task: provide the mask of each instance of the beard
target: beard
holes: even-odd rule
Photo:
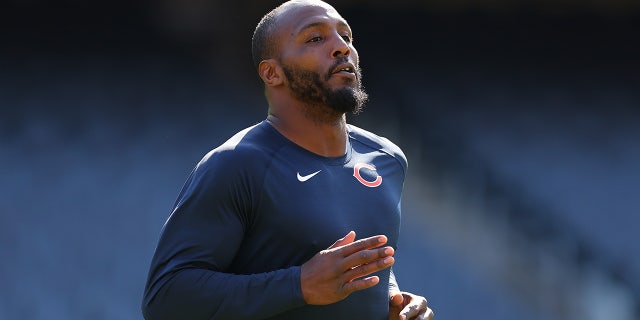
[[[327,86],[327,82],[332,75],[328,72],[323,78],[319,73],[282,64],[283,71],[288,80],[288,86],[294,96],[299,100],[308,105],[309,112],[317,115],[323,112],[329,115],[341,115],[347,113],[357,114],[361,112],[364,105],[368,99],[368,95],[364,90],[361,83],[361,72],[359,67],[356,67],[356,78],[354,86],[346,86],[336,89],[332,89]],[[347,61],[341,60],[335,63],[336,66]],[[325,111],[321,109],[325,106]]]

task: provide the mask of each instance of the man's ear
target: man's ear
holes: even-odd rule
[[[284,77],[282,69],[279,65],[275,59],[268,59],[260,62],[258,68],[258,72],[260,77],[267,86],[276,86],[282,84],[284,80]]]

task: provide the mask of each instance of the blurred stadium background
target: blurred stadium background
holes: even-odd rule
[[[627,320],[640,319],[640,117],[640,2],[619,0],[509,1],[505,0],[343,1],[332,3],[353,26],[371,101],[365,112],[349,121],[393,139],[404,149],[411,163],[404,202],[403,231],[395,270],[402,288],[427,295],[438,319],[546,320],[587,319]],[[250,37],[256,23],[277,1],[164,0],[160,1],[80,1],[8,0],[0,8],[0,319],[141,319],[139,307],[147,270],[160,229],[186,176],[202,155],[237,131],[263,119],[267,108],[250,60]]]

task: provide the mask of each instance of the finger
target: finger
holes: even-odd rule
[[[426,310],[417,317],[418,320],[432,320],[434,317],[435,316],[433,311],[429,308],[426,309],[428,310]]]
[[[342,288],[344,293],[348,295],[354,292],[370,288],[378,284],[379,282],[379,276],[372,276],[368,277],[351,281],[345,283]]]
[[[355,279],[364,277],[374,273],[390,267],[394,264],[395,260],[393,257],[386,257],[385,259],[381,259],[371,263],[367,264],[360,265],[345,272],[342,279],[346,282],[351,281]]]
[[[404,318],[405,319],[410,319],[414,317],[416,317],[422,313],[426,312],[428,308],[426,299],[411,299],[411,300],[408,305],[404,307],[400,313],[402,319],[403,316]]]
[[[328,249],[332,249],[340,247],[348,244],[353,242],[355,240],[356,234],[354,231],[350,231],[349,233],[342,238],[333,243]]]
[[[426,311],[424,319],[429,320],[434,320],[432,319],[436,316],[435,315],[432,309],[428,308],[427,313]]]
[[[356,252],[360,251],[374,248],[379,247],[383,245],[387,242],[387,237],[383,235],[380,235],[362,239],[343,246],[337,249],[342,256],[346,257]]]
[[[346,270],[351,269],[354,267],[371,263],[377,260],[385,259],[394,255],[395,251],[392,247],[387,247],[365,250],[360,251],[353,254],[345,258],[342,263],[342,267]]]
[[[401,306],[404,300],[404,299],[401,293],[399,292],[394,292],[390,294],[390,305],[398,307]]]

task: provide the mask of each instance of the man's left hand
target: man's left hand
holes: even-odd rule
[[[427,300],[423,297],[406,292],[390,291],[389,310],[389,320],[432,320],[434,316],[433,311],[428,306]]]

